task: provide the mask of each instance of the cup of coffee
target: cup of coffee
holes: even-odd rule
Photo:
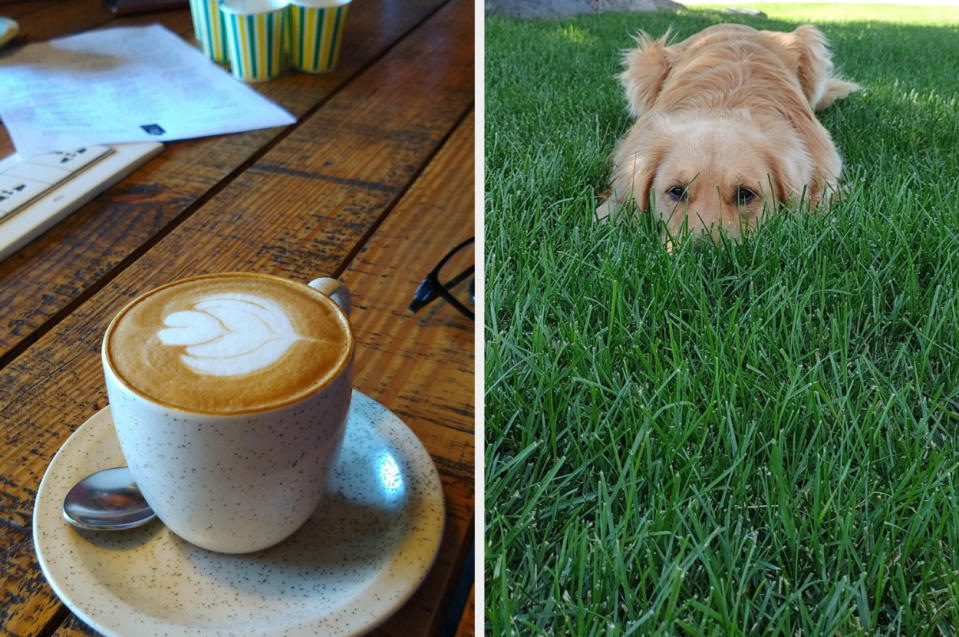
[[[263,274],[222,273],[183,279],[147,292],[123,307],[108,327],[103,340],[102,360],[113,420],[123,454],[142,493],[164,524],[178,536],[202,548],[225,553],[251,552],[274,545],[295,532],[317,508],[342,445],[350,401],[354,341],[348,317],[349,293],[334,279],[318,279],[307,285]]]

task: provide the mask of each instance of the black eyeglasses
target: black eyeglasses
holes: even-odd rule
[[[470,319],[474,319],[474,312],[463,304],[452,292],[455,287],[473,274],[475,265],[472,261],[471,250],[466,250],[475,240],[471,237],[454,248],[445,256],[427,276],[415,291],[414,298],[408,308],[414,313],[437,298],[441,297]],[[470,258],[470,265],[454,276],[450,277],[450,272],[458,269],[457,265],[462,266],[459,260]],[[472,279],[469,285],[469,295],[471,302],[475,303],[474,283]]]

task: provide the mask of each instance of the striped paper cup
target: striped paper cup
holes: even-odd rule
[[[289,40],[290,44],[290,64],[298,70],[315,73],[332,70],[337,65],[349,0],[292,0],[289,8],[290,22]]]
[[[215,62],[224,63],[229,62],[226,48],[226,36],[224,22],[219,10],[220,0],[189,0],[192,19],[196,37],[204,54]]]
[[[284,33],[286,29],[286,0],[223,0],[219,7],[226,25],[227,47],[232,73],[236,78],[246,81],[261,81],[276,77],[282,73],[286,64],[285,58]]]

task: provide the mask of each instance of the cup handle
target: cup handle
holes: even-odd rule
[[[338,280],[333,278],[325,277],[321,277],[309,282],[308,286],[314,288],[330,298],[349,316],[351,312],[351,296],[347,287]]]

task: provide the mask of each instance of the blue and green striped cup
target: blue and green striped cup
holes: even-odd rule
[[[226,47],[226,37],[224,21],[219,9],[220,0],[189,0],[192,20],[196,37],[204,54],[215,62],[220,63],[225,63],[229,62]]]
[[[286,0],[223,0],[219,7],[226,25],[226,39],[232,74],[238,79],[246,81],[261,81],[276,77],[284,71],[286,64],[284,34],[286,30],[287,4]]]
[[[338,61],[349,0],[292,0],[288,10],[290,17],[289,48],[291,65],[299,70],[314,73],[330,71],[335,67]]]

